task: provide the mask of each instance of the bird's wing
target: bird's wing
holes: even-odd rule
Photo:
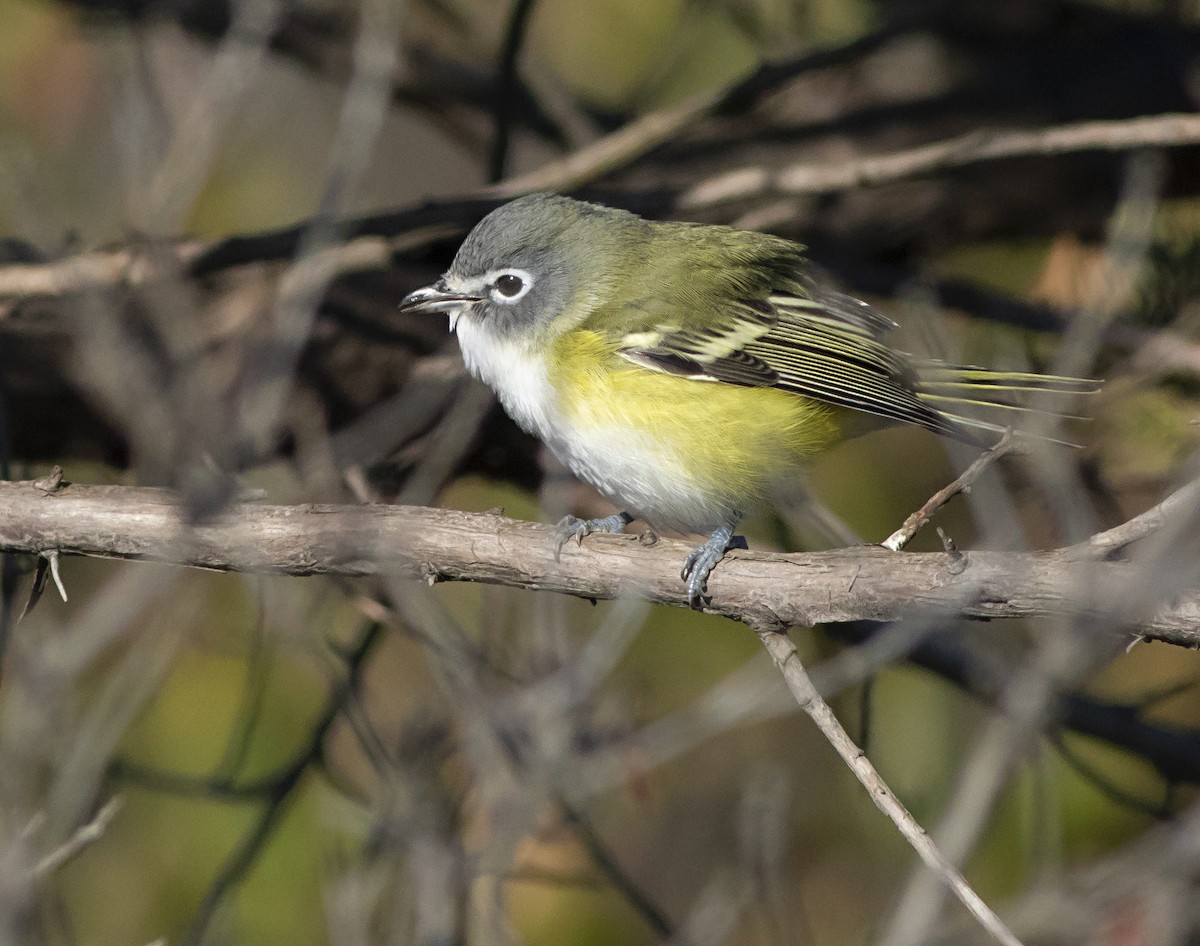
[[[805,286],[803,292],[773,292],[759,298],[731,300],[719,312],[706,312],[703,327],[692,318],[679,319],[680,325],[652,318],[654,312],[643,310],[637,322],[646,329],[624,334],[618,341],[618,354],[639,366],[699,380],[773,387],[896,421],[906,422],[961,439],[973,439],[954,421],[922,401],[917,392],[918,380],[907,359],[880,340],[894,322],[850,296]]]

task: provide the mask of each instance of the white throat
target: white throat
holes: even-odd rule
[[[472,375],[489,385],[496,393],[508,414],[525,430],[554,445],[559,424],[558,414],[553,391],[548,381],[544,357],[520,342],[499,336],[465,310],[458,318],[451,316],[451,328],[456,332],[465,363]]]

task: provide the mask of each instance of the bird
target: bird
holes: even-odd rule
[[[637,519],[653,528],[708,537],[686,557],[680,572],[690,606],[705,608],[709,575],[736,541],[737,524],[796,481],[814,458],[851,436],[888,423],[910,424],[980,448],[1008,426],[971,416],[971,408],[1025,409],[1010,398],[1025,391],[1069,395],[1097,390],[1091,379],[983,369],[909,356],[886,341],[896,324],[876,309],[823,283],[799,243],[766,233],[708,224],[650,220],[630,212],[549,192],[517,198],[491,211],[469,232],[442,278],[405,296],[398,307],[404,313],[446,313],[469,372],[493,389],[504,409],[520,427],[541,439],[559,460],[623,511],[587,520],[568,515],[557,524],[554,552],[593,533],[615,533]]]

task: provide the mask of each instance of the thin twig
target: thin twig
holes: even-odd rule
[[[40,601],[45,589],[46,582],[49,572],[49,562],[47,557],[43,555],[38,555],[29,594],[20,614],[17,619],[17,624],[21,623]]]
[[[627,166],[650,150],[674,138],[684,129],[709,112],[720,102],[722,95],[720,91],[695,94],[676,105],[646,115],[562,159],[524,175],[504,181],[481,192],[481,196],[507,198],[542,190],[565,191],[576,189],[620,168]]]
[[[209,926],[228,893],[239,885],[256,862],[259,854],[272,834],[286,807],[285,803],[291,796],[307,766],[292,771],[290,778],[279,786],[219,871],[201,901],[187,933],[181,941],[187,946],[198,946],[203,942]]]
[[[1137,149],[1181,147],[1200,143],[1200,115],[1170,113],[1115,121],[1082,122],[1033,130],[972,132],[955,138],[886,154],[832,162],[805,162],[778,169],[760,166],[740,168],[704,181],[682,194],[676,204],[681,210],[702,207],[769,194],[801,195],[839,192],[915,178],[985,162],[1028,156],[1045,156],[1092,151],[1124,151]]]
[[[57,549],[52,549],[43,555],[49,562],[50,574],[63,602],[68,602],[68,597],[60,571],[60,557]]]
[[[668,939],[675,935],[675,927],[659,905],[629,876],[597,833],[589,818],[564,798],[560,796],[557,801],[565,817],[572,827],[596,868],[608,882],[660,937]]]
[[[60,298],[90,292],[147,286],[189,272],[193,264],[203,264],[214,269],[247,261],[230,251],[231,259],[212,263],[208,256],[240,241],[256,241],[258,237],[235,237],[221,241],[182,240],[156,245],[152,253],[136,248],[94,250],[53,262],[0,265],[0,301]],[[449,221],[421,226],[392,235],[362,234],[323,248],[305,261],[316,279],[330,279],[360,271],[385,270],[397,255],[463,233],[465,226]],[[263,235],[256,253],[259,260],[284,259],[295,249],[294,241],[282,237],[277,245],[271,242],[271,233]],[[346,228],[353,231],[359,224],[350,220]]]
[[[365,627],[346,656],[347,678],[337,685],[321,716],[311,729],[307,743],[281,771],[267,793],[266,803],[256,819],[217,874],[197,909],[183,943],[195,946],[202,942],[209,925],[227,894],[239,885],[256,862],[260,852],[271,836],[303,776],[310,766],[321,758],[326,738],[358,686],[367,658],[384,634],[385,626],[371,621]]]
[[[799,705],[812,719],[868,792],[875,805],[892,821],[928,867],[937,873],[979,923],[999,942],[1009,946],[1020,946],[1019,940],[970,886],[958,870],[942,855],[929,836],[890,789],[862,751],[853,741],[814,686],[798,655],[795,646],[787,636],[773,629],[758,629],[764,645],[779,667],[789,688]]]
[[[1110,663],[1117,653],[1113,641],[1063,623],[1058,628],[1050,627],[1036,639],[1035,646],[1004,687],[995,715],[990,716],[962,766],[944,812],[932,834],[946,861],[955,866],[966,863],[981,836],[1008,780],[1029,746],[1034,745],[1048,725],[1061,693],[1085,678],[1092,669]],[[919,870],[914,873],[896,901],[892,914],[878,942],[884,946],[915,946],[929,941],[939,917],[945,893],[937,872]]]
[[[239,3],[232,9],[232,22],[218,45],[210,66],[190,98],[187,114],[173,124],[174,133],[167,152],[147,185],[146,198],[146,218],[138,223],[159,234],[175,234],[207,182],[214,162],[231,124],[265,67],[271,39],[284,12],[285,5],[271,0]]]
[[[913,537],[954,496],[967,491],[989,465],[1015,448],[1016,440],[1013,430],[1009,427],[998,442],[982,454],[958,477],[945,487],[933,494],[929,500],[907,518],[899,529],[881,543],[883,548],[899,552]]]
[[[239,706],[233,717],[235,721],[232,734],[226,743],[221,761],[216,768],[219,777],[231,782],[237,778],[249,753],[266,702],[272,655],[267,646],[267,634],[265,625],[266,611],[263,579],[251,579],[255,601],[255,620],[249,635],[249,648],[245,659],[246,673]]]
[[[1175,813],[1167,803],[1166,799],[1161,802],[1149,802],[1122,788],[1071,748],[1062,734],[1051,732],[1048,737],[1049,742],[1056,750],[1065,763],[1083,781],[1114,804],[1124,807],[1132,811],[1157,820],[1166,820]]]
[[[1059,696],[1058,720],[1063,729],[1119,747],[1125,747],[1149,763],[1168,782],[1200,782],[1200,730],[1145,720],[1138,705],[1103,700],[1091,695],[1068,691]],[[897,653],[893,661],[905,658],[910,665],[929,671],[987,706],[999,705],[1014,673],[1010,663],[980,647],[972,635],[931,635],[908,650]],[[871,651],[864,656],[872,663],[885,657],[872,644],[879,636],[889,637],[896,633],[890,626],[882,629],[866,621],[827,627],[827,633],[836,641],[859,648],[867,645]],[[813,670],[822,694],[838,693],[847,679],[856,679],[853,663],[838,673],[841,656]],[[895,652],[906,643],[902,637]]]
[[[488,173],[488,183],[495,183],[503,179],[507,162],[515,92],[518,85],[517,64],[529,22],[536,0],[515,0],[506,31],[499,64],[497,81],[494,137],[489,158]]]
[[[1098,533],[1079,543],[1064,550],[1067,555],[1078,557],[1105,557],[1121,551],[1130,545],[1148,537],[1170,523],[1195,516],[1200,507],[1200,477],[1188,483],[1159,503],[1144,512],[1117,526]]]
[[[34,876],[40,879],[47,877],[101,838],[123,805],[123,798],[117,794],[104,804],[92,819],[82,825],[62,844],[39,860],[33,869]]]

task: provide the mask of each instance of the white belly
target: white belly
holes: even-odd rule
[[[577,476],[594,486],[621,508],[657,528],[687,533],[710,533],[720,526],[735,524],[742,511],[700,487],[677,455],[661,440],[643,433],[596,427],[585,430],[577,428],[570,432],[566,444],[547,441],[556,454]]]
[[[496,337],[469,318],[461,318],[456,327],[465,362],[472,374],[489,385],[496,393],[507,413],[526,431],[539,437],[574,474],[592,485],[621,508],[656,527],[687,533],[710,533],[722,525],[733,525],[744,509],[734,509],[727,498],[715,496],[699,488],[683,460],[672,450],[669,440],[640,431],[607,427],[587,427],[569,422],[560,409],[548,379],[544,358],[518,343]]]

